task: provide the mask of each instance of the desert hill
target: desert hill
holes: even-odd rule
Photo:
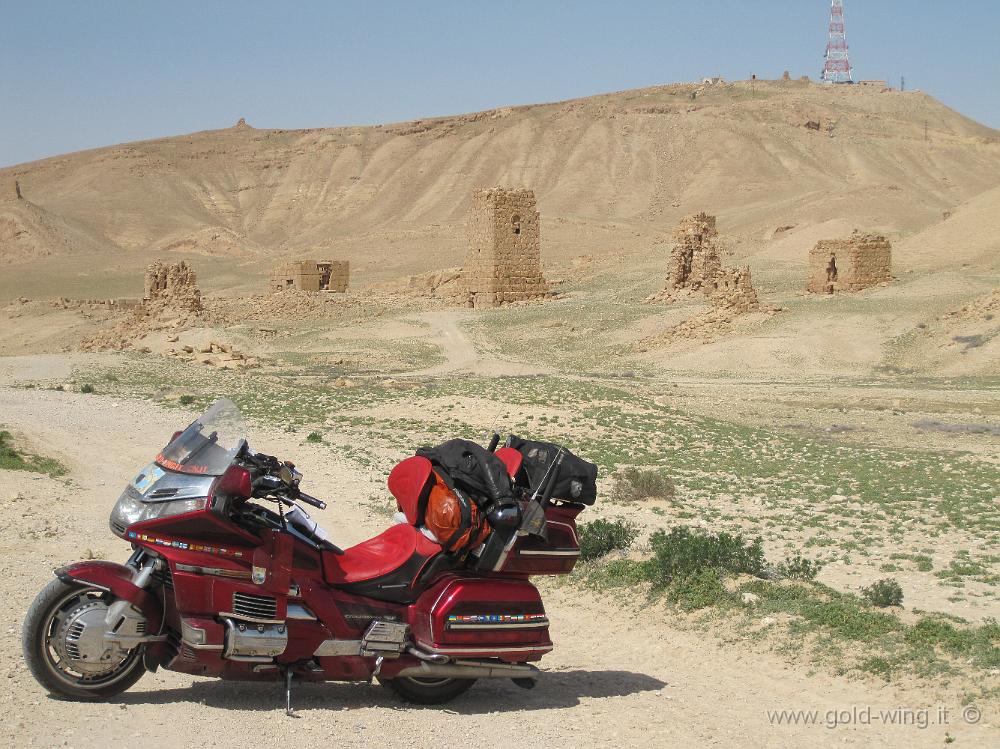
[[[96,231],[80,224],[76,220],[54,214],[28,200],[14,200],[0,204],[0,265],[19,263],[48,257],[85,252],[99,252],[113,249],[113,245]]]
[[[864,87],[825,87],[796,80],[715,85],[670,85],[555,103],[510,108],[382,126],[300,130],[259,130],[241,123],[231,128],[91,150],[0,170],[0,186],[17,178],[27,199],[66,225],[44,230],[22,219],[16,244],[5,231],[0,240],[0,257],[5,263],[77,255],[69,264],[91,267],[106,253],[114,253],[116,267],[131,273],[151,256],[172,253],[225,259],[318,254],[350,258],[357,278],[375,280],[457,264],[464,250],[463,225],[471,189],[498,183],[533,187],[545,221],[546,259],[560,261],[579,254],[641,248],[668,232],[680,215],[700,209],[719,215],[729,231],[757,241],[747,252],[763,252],[778,263],[798,260],[811,237],[858,226],[882,230],[895,238],[919,230],[1000,181],[1000,133],[973,122],[923,94]],[[219,286],[239,285],[246,275],[220,268]],[[12,191],[3,189],[0,205],[9,215]],[[795,230],[771,242],[775,229],[787,226]],[[85,225],[85,235],[67,228]]]

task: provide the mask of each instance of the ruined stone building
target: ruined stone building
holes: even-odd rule
[[[171,264],[157,261],[148,266],[145,274],[144,305],[161,303],[172,308],[196,312],[201,311],[203,307],[200,290],[196,282],[196,274],[185,261]]]
[[[326,261],[302,260],[287,263],[274,267],[271,272],[269,282],[269,289],[275,292],[287,289],[295,289],[312,292],[327,291],[342,293],[347,291],[349,280],[349,261]]]
[[[468,224],[470,246],[461,275],[470,307],[495,307],[506,303],[524,301],[544,297],[547,293],[547,283],[543,277],[540,256],[540,222],[533,191],[526,189],[497,188],[474,190]]]
[[[837,291],[856,291],[890,281],[891,277],[891,245],[884,235],[872,233],[861,233],[856,230],[850,237],[845,239],[819,241],[809,253],[809,264],[810,272],[807,288],[811,293],[833,293]]]
[[[660,301],[670,299],[680,290],[698,291],[708,296],[715,306],[725,308],[736,312],[749,311],[758,307],[758,296],[752,284],[749,266],[734,268],[724,266],[720,257],[717,242],[716,218],[705,213],[684,217],[673,233],[674,242],[669,262],[667,283],[664,290],[649,300]]]

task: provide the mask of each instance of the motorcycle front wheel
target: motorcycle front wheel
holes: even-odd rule
[[[380,683],[393,691],[404,700],[411,703],[428,705],[445,703],[457,697],[467,691],[475,683],[476,679],[451,678],[398,677],[393,679],[380,680]]]
[[[103,637],[105,629],[104,619],[108,606],[113,600],[106,591],[82,583],[68,584],[56,579],[44,587],[27,612],[22,631],[22,650],[25,661],[34,678],[55,697],[76,700],[101,700],[120,694],[137,682],[145,672],[142,645],[127,651],[106,644]]]

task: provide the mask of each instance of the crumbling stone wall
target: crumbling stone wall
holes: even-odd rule
[[[349,261],[326,261],[303,260],[282,264],[272,269],[269,279],[269,289],[276,292],[288,289],[295,289],[312,292],[329,291],[340,293],[346,292],[349,281]]]
[[[715,306],[735,312],[749,311],[758,308],[759,299],[753,286],[749,267],[730,268],[722,264],[717,243],[716,217],[703,213],[699,213],[683,218],[673,235],[674,242],[669,263],[667,285],[663,290],[646,301],[665,301],[673,298],[677,292],[684,290],[699,291],[709,297]]]
[[[171,264],[157,261],[148,266],[145,276],[144,304],[163,302],[165,306],[196,312],[203,310],[201,294],[196,282],[196,274],[185,261]]]
[[[839,291],[855,291],[891,281],[891,243],[882,235],[874,233],[862,233],[855,230],[850,238],[819,241],[809,253],[810,274],[806,289],[813,293],[833,293]]]
[[[540,257],[540,222],[533,190],[497,188],[473,191],[468,227],[470,246],[462,272],[462,280],[466,292],[468,305],[474,307],[495,307],[507,303],[524,301],[545,297],[548,289],[542,273]]]
[[[346,293],[349,282],[349,261],[324,261],[316,264],[321,273],[321,278],[320,285],[322,289],[337,293]]]
[[[178,331],[202,323],[204,312],[201,294],[196,282],[196,274],[185,261],[170,263],[156,261],[147,267],[144,282],[144,297],[140,304],[109,304],[106,308],[113,311],[122,308],[126,310],[126,315],[111,327],[100,331],[80,344],[82,350],[124,350],[135,345],[152,332],[165,330]]]

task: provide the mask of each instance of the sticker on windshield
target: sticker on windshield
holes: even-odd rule
[[[139,493],[144,494],[158,481],[165,475],[165,471],[154,464],[151,464],[146,468],[133,479],[132,485]]]

